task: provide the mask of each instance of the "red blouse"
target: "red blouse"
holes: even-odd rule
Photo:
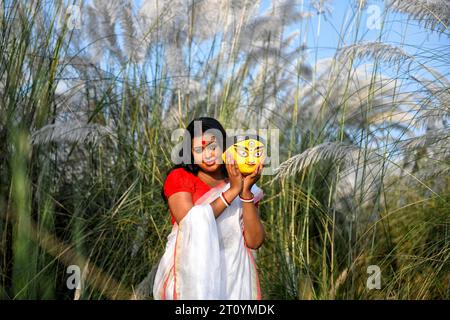
[[[195,203],[202,196],[212,188],[198,177],[182,168],[176,168],[170,172],[166,178],[163,188],[163,191],[166,198],[167,199],[172,195],[178,192],[188,192],[192,194],[192,202]],[[171,214],[172,224],[176,222],[173,214],[170,210]],[[255,203],[256,207],[258,207],[259,202]]]
[[[163,188],[164,194],[167,200],[173,193],[182,192],[188,192],[192,194],[192,198],[193,204],[203,195],[211,189],[211,187],[200,179],[200,178],[182,168],[176,168],[170,172],[165,181]],[[175,219],[171,211],[172,223],[173,224],[175,223]]]

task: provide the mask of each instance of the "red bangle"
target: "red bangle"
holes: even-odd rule
[[[254,199],[254,195],[253,194],[251,198],[244,198],[239,195],[239,198],[242,200],[253,200]]]
[[[230,203],[226,198],[223,191],[222,193],[221,193],[221,194],[223,198],[228,205],[229,207]]]

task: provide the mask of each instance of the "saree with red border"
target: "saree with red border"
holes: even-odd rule
[[[214,299],[233,300],[261,300],[261,295],[260,285],[255,261],[256,257],[256,251],[248,248],[245,244],[241,202],[237,196],[216,220],[210,203],[216,199],[230,187],[229,183],[211,189],[198,200],[179,224],[175,223],[168,237],[165,251],[158,265],[153,286],[153,298],[159,300],[210,300]],[[263,191],[258,186],[254,185],[251,190],[257,203],[263,196]]]

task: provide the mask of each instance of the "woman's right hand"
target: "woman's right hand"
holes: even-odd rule
[[[242,191],[243,187],[243,176],[239,170],[238,166],[233,156],[228,152],[226,152],[226,168],[230,182],[230,188],[238,194]]]

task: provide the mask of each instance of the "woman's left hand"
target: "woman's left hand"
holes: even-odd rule
[[[242,196],[250,195],[252,186],[260,179],[263,169],[264,159],[262,159],[262,160],[255,169],[253,173],[244,177],[243,182]]]

